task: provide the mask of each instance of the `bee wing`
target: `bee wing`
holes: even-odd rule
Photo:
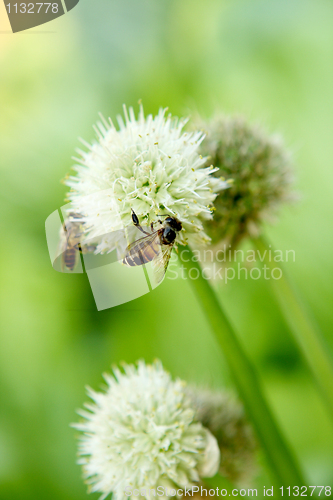
[[[153,259],[152,263],[154,279],[157,285],[161,283],[165,275],[167,269],[171,254],[173,246],[173,244],[169,245],[161,245],[161,249],[157,256]]]
[[[152,244],[157,236],[159,236],[159,231],[155,231],[150,234],[149,234],[137,239],[128,245],[126,250],[129,252],[135,248],[137,246],[146,246]]]
[[[73,228],[68,225],[68,230],[64,222],[64,224],[61,227],[59,235],[59,241],[57,249],[57,257],[53,263],[53,267],[58,271],[65,273],[70,272],[78,272],[74,270],[78,268],[78,264],[80,260],[79,256],[80,246],[80,238],[73,237]]]
[[[66,221],[65,221],[63,226],[64,232],[65,237],[67,240],[68,245],[75,247],[80,243],[83,237],[83,227],[81,223],[72,220],[68,220]]]
[[[65,251],[66,251],[67,245],[67,234],[62,224],[59,235],[59,240],[57,249],[57,253],[58,257],[60,254],[61,258],[61,272],[64,272],[65,265],[64,264],[63,256]],[[55,263],[54,261],[53,266]]]
[[[127,265],[132,266],[142,265],[155,259],[161,252],[161,243],[160,238],[161,230],[157,230],[150,234],[138,239],[132,243],[127,246],[126,253],[124,258],[123,263]]]

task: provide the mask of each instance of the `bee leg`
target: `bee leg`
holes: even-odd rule
[[[132,208],[132,220],[134,225],[143,233],[147,235],[151,234],[150,233],[144,230],[141,226],[139,222],[139,220],[136,214]]]
[[[151,222],[151,226],[150,226],[151,228],[152,233],[154,230],[154,224],[158,223],[162,225],[162,221],[161,220],[157,220],[157,221],[154,222],[154,221]]]

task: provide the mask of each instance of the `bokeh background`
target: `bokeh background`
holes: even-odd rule
[[[242,113],[272,130],[281,132],[294,153],[299,202],[282,210],[277,223],[264,229],[277,249],[295,249],[297,262],[285,265],[326,336],[328,348],[333,349],[332,261],[333,233],[332,163],[333,153],[333,3],[329,0],[220,1],[216,0],[82,0],[74,10],[51,23],[12,36],[2,3],[0,7],[0,66],[1,236],[0,439],[0,500],[60,499],[81,500],[87,495],[76,460],[75,431],[68,426],[78,418],[75,412],[86,401],[85,384],[97,389],[102,383],[102,374],[113,362],[160,358],[173,375],[208,386],[234,389],[231,377],[188,282],[167,280],[150,294],[113,309],[97,312],[86,276],[55,273],[51,266],[45,241],[44,222],[48,215],[64,203],[65,187],[59,182],[71,168],[78,136],[94,139],[92,127],[100,112],[114,118],[124,104],[136,106],[141,97],[146,112],[157,113],[159,106],[167,106],[174,115],[199,113],[208,118],[217,108],[228,113]],[[280,425],[311,484],[333,485],[333,428],[312,379],[273,300],[266,280],[236,280],[217,287],[225,308],[259,374],[268,399]],[[271,484],[264,467],[254,482],[257,487]]]

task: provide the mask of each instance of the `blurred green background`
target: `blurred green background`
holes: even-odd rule
[[[332,170],[333,146],[333,3],[329,0],[235,1],[200,0],[82,0],[74,10],[51,23],[12,36],[2,20],[0,38],[0,133],[2,206],[0,378],[0,500],[61,499],[81,500],[87,495],[76,460],[75,432],[68,425],[78,419],[75,410],[86,401],[85,384],[97,388],[102,384],[102,374],[113,362],[160,358],[173,375],[214,387],[233,387],[226,366],[188,282],[167,280],[149,295],[113,309],[97,312],[86,275],[59,274],[52,269],[45,241],[44,222],[48,215],[63,204],[65,189],[59,181],[70,170],[78,136],[93,140],[92,124],[98,119],[98,111],[114,118],[124,102],[138,109],[137,102],[141,97],[146,112],[157,113],[159,106],[168,106],[172,114],[187,115],[198,111],[208,118],[216,109],[244,115],[282,133],[294,153],[300,202],[284,208],[276,225],[265,230],[277,249],[295,249],[297,262],[286,265],[327,338],[328,345],[333,348],[332,229],[333,225]],[[226,309],[260,375],[268,399],[283,430],[312,485],[333,485],[333,427],[314,385],[264,280],[234,280],[218,289]],[[271,483],[264,469],[254,483],[260,488]]]

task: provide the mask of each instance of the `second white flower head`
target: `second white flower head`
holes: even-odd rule
[[[80,151],[79,165],[74,167],[77,171],[77,175],[68,178],[65,183],[72,188],[68,195],[72,209],[83,215],[89,238],[121,229],[131,224],[131,208],[136,212],[143,224],[157,220],[157,215],[167,213],[180,219],[184,229],[179,235],[178,240],[179,244],[192,243],[206,243],[210,240],[203,230],[202,221],[212,218],[212,205],[218,193],[229,186],[226,182],[212,175],[217,169],[204,167],[207,158],[202,158],[197,150],[204,137],[203,132],[182,132],[187,120],[166,116],[166,109],[161,109],[155,118],[151,114],[145,118],[141,105],[137,120],[131,107],[128,113],[124,106],[125,123],[122,117],[118,117],[119,129],[117,130],[111,121],[98,123],[96,129],[99,141],[90,146],[86,144],[88,152]],[[107,240],[99,245],[98,251],[108,251]]]
[[[117,500],[122,500],[126,498],[125,490],[135,488],[148,490],[161,485],[175,487],[188,487],[203,477],[213,476],[219,468],[220,454],[216,439],[202,424],[194,420],[195,411],[191,408],[184,390],[184,384],[181,380],[173,381],[159,361],[150,366],[141,361],[137,367],[124,365],[124,373],[117,369],[114,372],[115,377],[105,375],[108,386],[106,393],[99,393],[89,390],[89,395],[94,401],[95,405],[86,405],[90,411],[81,412],[87,421],[74,426],[84,432],[80,447],[81,461],[85,474],[92,486],[92,491],[102,492],[104,499],[111,491]]]

